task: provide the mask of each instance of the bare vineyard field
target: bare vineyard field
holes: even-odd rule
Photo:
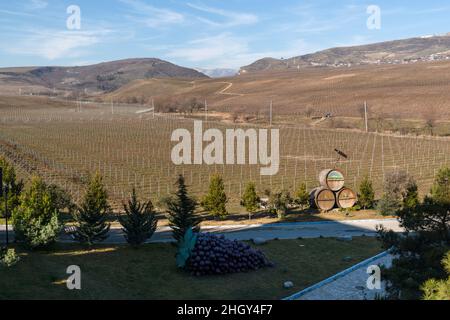
[[[173,130],[180,128],[193,129],[193,120],[157,115],[154,119],[152,114],[137,115],[138,107],[118,106],[113,110],[105,105],[86,105],[82,107],[66,105],[57,108],[4,106],[0,108],[0,153],[16,164],[20,175],[27,178],[34,173],[41,175],[46,181],[60,185],[71,193],[77,201],[82,196],[87,175],[98,170],[103,176],[115,207],[119,207],[133,185],[137,187],[141,196],[150,197],[154,201],[174,190],[174,182],[177,175],[181,174],[185,176],[193,194],[199,196],[206,191],[210,176],[214,173],[221,173],[225,180],[226,190],[236,205],[247,181],[254,181],[261,192],[266,188],[294,189],[304,181],[310,189],[318,185],[317,176],[322,169],[334,167],[336,160],[335,147],[349,154],[349,160],[339,162],[338,167],[344,171],[348,187],[355,188],[366,173],[374,180],[377,191],[381,191],[384,174],[396,168],[405,169],[415,177],[423,194],[427,192],[438,169],[445,165],[450,165],[450,139],[399,137],[379,134],[285,126],[280,128],[280,147],[281,165],[278,175],[271,177],[260,176],[259,166],[241,165],[208,166],[204,165],[174,166],[170,159],[172,147],[176,144],[170,141]],[[204,130],[211,127],[226,129],[232,125],[216,122],[204,123]]]

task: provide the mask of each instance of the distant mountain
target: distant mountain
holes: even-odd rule
[[[315,53],[286,59],[264,58],[240,69],[240,74],[265,71],[276,71],[300,69],[310,67],[348,67],[358,65],[395,64],[408,64],[423,61],[450,60],[450,34],[435,36],[426,36],[415,38],[385,42],[367,45],[348,47],[333,48]]]
[[[108,92],[113,91],[135,80],[155,78],[184,78],[195,79],[208,78],[207,76],[195,70],[182,67],[173,64],[162,60],[151,58],[143,59],[131,59],[102,63],[94,65],[75,67],[50,67],[20,68],[10,68],[0,69],[0,78],[2,82],[28,85],[32,85],[63,90],[86,90],[98,92]]]
[[[211,78],[215,78],[232,77],[237,75],[238,74],[238,70],[234,69],[206,69],[198,68],[196,70],[206,75]]]

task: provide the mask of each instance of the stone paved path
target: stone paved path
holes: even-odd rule
[[[306,293],[296,300],[374,300],[377,294],[384,294],[384,284],[381,290],[369,290],[367,287],[367,282],[369,275],[367,272],[367,268],[372,265],[383,265],[388,268],[392,265],[393,256],[389,254],[368,263],[349,273],[337,279],[318,288]]]

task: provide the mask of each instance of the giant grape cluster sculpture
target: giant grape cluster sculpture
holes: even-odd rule
[[[196,244],[189,257],[186,264],[185,269],[195,276],[214,275],[254,271],[262,268],[275,266],[265,257],[264,253],[251,247],[247,244],[239,241],[232,241],[227,239],[223,236],[217,236],[206,233],[199,233]]]

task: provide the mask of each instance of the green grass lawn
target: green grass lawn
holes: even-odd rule
[[[18,249],[22,258],[18,265],[8,269],[0,267],[0,299],[223,299],[280,299],[301,290],[380,252],[380,244],[375,238],[361,237],[349,242],[342,242],[331,239],[279,240],[260,247],[272,261],[276,262],[276,267],[251,273],[199,278],[193,277],[175,268],[175,248],[169,244],[154,244],[146,245],[139,249],[133,249],[126,246],[97,246],[93,251],[86,251],[77,245],[65,245],[59,244],[50,252],[28,252]],[[69,291],[66,287],[65,280],[68,276],[65,272],[68,265],[79,265],[82,271],[82,291]],[[288,290],[283,288],[283,283],[288,280],[293,281],[296,287]],[[350,255],[353,261],[343,261]]]

